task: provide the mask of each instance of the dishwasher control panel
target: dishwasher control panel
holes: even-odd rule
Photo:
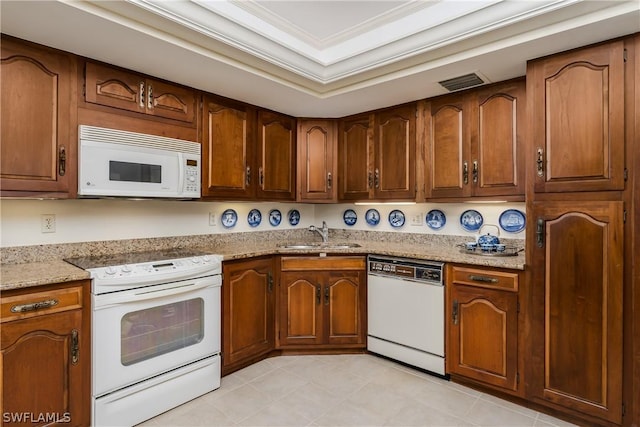
[[[444,263],[391,257],[384,257],[370,256],[368,259],[368,270],[369,274],[400,278],[416,281],[432,283],[442,285],[443,283],[443,269]]]

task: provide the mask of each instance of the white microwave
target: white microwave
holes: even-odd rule
[[[199,198],[201,186],[200,182],[201,170],[201,145],[196,142],[112,129],[83,125],[79,125],[78,195],[82,197],[180,198]]]

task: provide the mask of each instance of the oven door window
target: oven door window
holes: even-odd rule
[[[127,366],[199,343],[204,337],[204,302],[201,297],[150,308],[125,314],[121,320],[121,364]]]

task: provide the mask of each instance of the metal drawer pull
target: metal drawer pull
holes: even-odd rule
[[[469,279],[473,281],[488,283],[497,283],[498,279],[490,277],[485,276],[469,275]]]
[[[19,313],[38,310],[44,308],[49,308],[57,305],[59,301],[56,299],[51,299],[43,301],[28,304],[16,305],[11,308],[11,312],[15,313]]]

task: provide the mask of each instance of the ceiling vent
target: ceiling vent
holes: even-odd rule
[[[442,86],[451,92],[476,86],[484,83],[483,79],[473,72],[469,74],[438,82]]]

